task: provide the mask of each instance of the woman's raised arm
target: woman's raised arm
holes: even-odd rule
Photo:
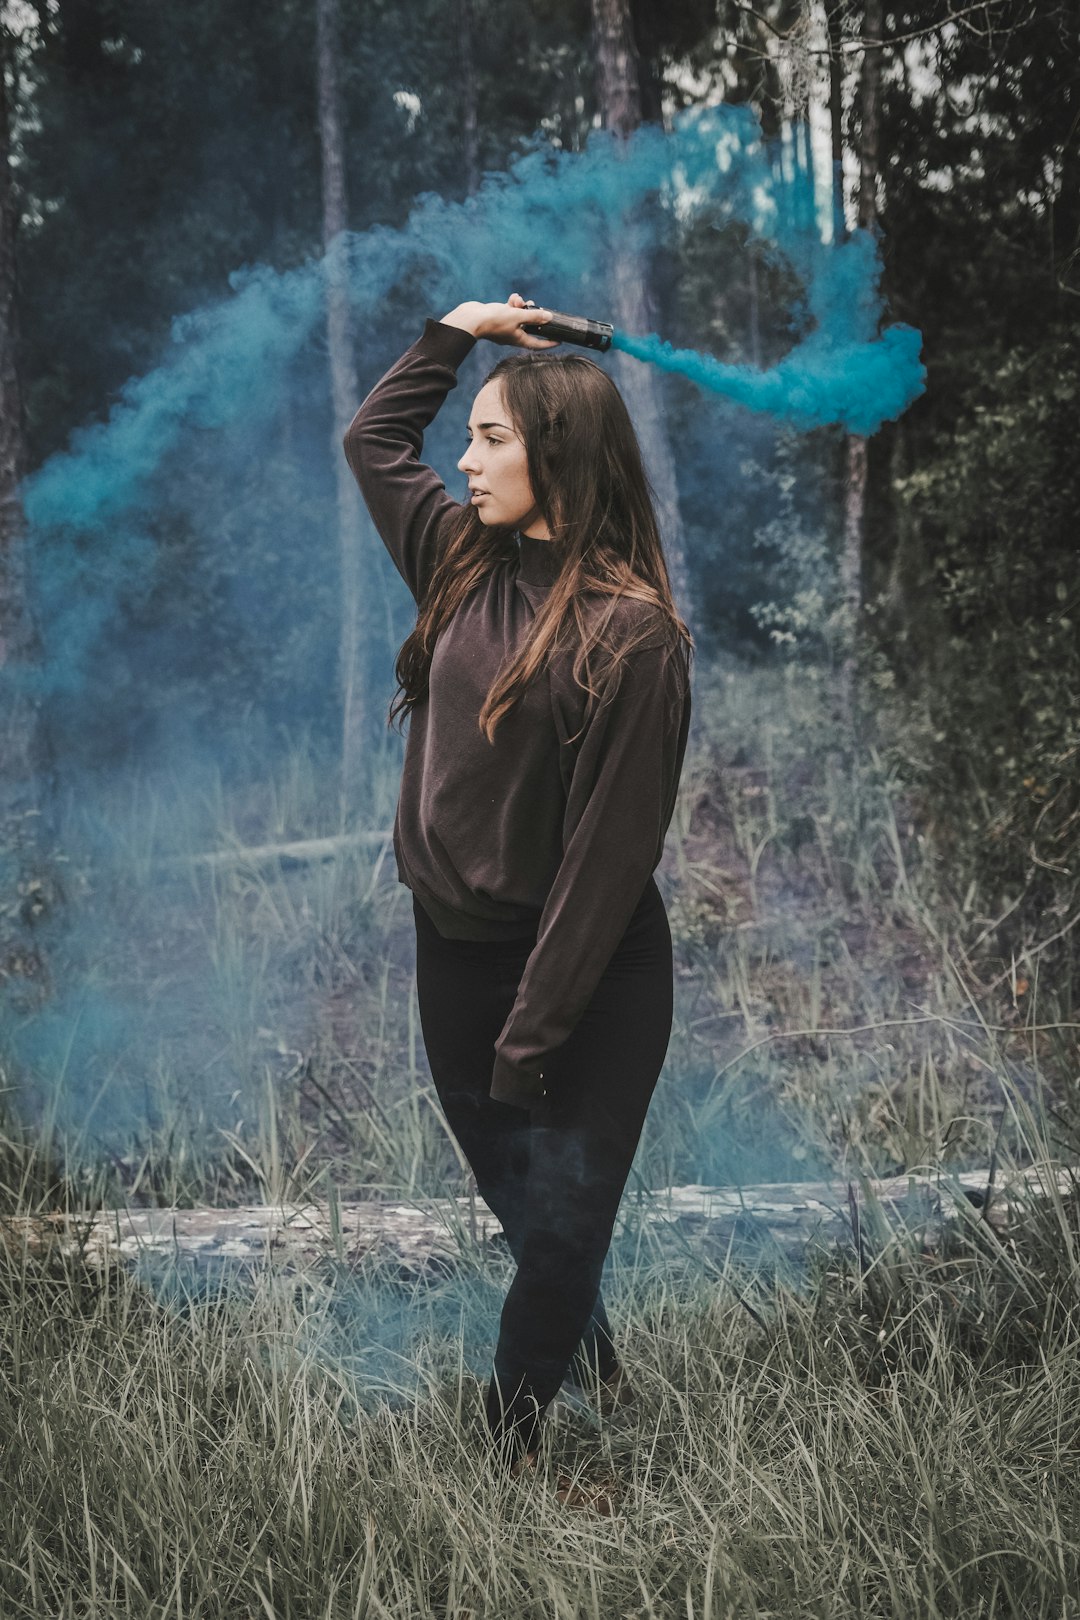
[[[417,603],[421,601],[438,559],[440,535],[446,522],[463,508],[448,493],[440,476],[420,460],[424,433],[457,380],[456,369],[475,345],[475,334],[428,318],[421,336],[400,358],[363,401],[344,436],[344,451],[375,525],[391,557]]]
[[[445,523],[462,510],[462,504],[452,499],[437,473],[420,460],[424,433],[457,380],[457,369],[480,337],[521,347],[548,348],[556,345],[521,331],[522,324],[546,319],[549,312],[528,307],[517,293],[505,304],[466,301],[440,321],[428,318],[420,338],[406,351],[363,401],[344,437],[344,451],[380,537],[416,601],[420,602],[437,563]]]

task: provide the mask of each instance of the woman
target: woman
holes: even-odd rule
[[[522,329],[550,318],[514,292],[506,303],[467,302],[433,321],[366,398],[344,437],[345,452],[379,533],[418,604],[417,624],[397,656],[399,692],[389,714],[411,716],[393,838],[399,878],[413,893],[419,1009],[427,1057],[442,1107],[518,1265],[504,1305],[485,1407],[499,1454],[515,1472],[535,1466],[543,1413],[563,1382],[596,1392],[603,1411],[633,1400],[598,1286],[618,1207],[670,1036],[673,993],[671,935],[655,873],[674,806],[690,722],[690,634],[675,611],[641,455],[624,402],[604,369],[584,355],[540,353],[558,346]],[[424,431],[456,383],[456,369],[481,338],[521,350],[497,363],[474,400],[459,468],[469,479],[470,500],[460,505],[420,457]]]

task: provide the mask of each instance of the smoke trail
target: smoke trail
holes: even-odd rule
[[[175,319],[160,366],[126,383],[104,421],[83,427],[23,483],[31,585],[44,653],[39,665],[0,673],[41,693],[58,739],[60,776],[83,818],[65,855],[87,867],[85,915],[65,920],[65,953],[56,963],[63,990],[47,1016],[18,1030],[17,1053],[57,1103],[58,1118],[126,1148],[149,1119],[178,1141],[192,1119],[237,1129],[272,1055],[277,935],[249,944],[227,898],[188,901],[189,938],[176,962],[159,922],[185,903],[150,872],[159,852],[211,846],[215,835],[239,842],[218,789],[256,719],[252,774],[267,775],[273,726],[331,721],[337,572],[332,444],[324,344],[325,264],[316,258],[285,274],[261,264],[234,271],[228,297]],[[418,333],[424,314],[441,315],[466,297],[503,298],[514,288],[550,306],[605,316],[611,253],[677,252],[700,220],[716,231],[739,222],[784,287],[791,352],[768,372],[621,333],[623,348],[688,375],[761,413],[795,426],[837,420],[861,432],[898,411],[919,389],[912,331],[894,326],[880,337],[879,255],[865,233],[836,249],[819,238],[811,177],[779,171],[749,107],[718,107],[681,113],[670,132],[644,125],[627,141],[596,131],[583,152],[553,151],[544,137],[462,203],[421,195],[402,228],[377,227],[344,240],[349,292],[369,386]],[[684,495],[700,480],[712,515],[714,483],[741,478],[735,434],[702,434],[700,459],[686,455],[678,471]],[[123,821],[120,768],[168,767],[168,795]],[[387,644],[368,648],[374,693],[382,690],[393,636],[393,589],[372,546],[370,595],[385,593]],[[447,411],[430,428],[428,459],[454,461],[459,422]],[[285,398],[293,402],[291,459],[274,438]]]
[[[924,388],[915,330],[897,325],[877,339],[879,261],[871,238],[858,233],[842,248],[822,244],[815,224],[811,178],[777,173],[750,108],[722,106],[679,114],[671,133],[645,125],[626,142],[596,131],[583,153],[553,151],[541,138],[503,174],[488,174],[477,194],[458,204],[429,193],[419,198],[403,229],[376,227],[347,241],[349,291],[361,331],[377,327],[386,296],[407,279],[435,314],[466,296],[501,297],[515,284],[552,306],[603,311],[609,252],[639,253],[673,239],[706,201],[718,222],[741,219],[803,281],[808,334],[779,366],[761,373],[690,351],[675,351],[655,336],[620,333],[619,348],[798,427],[836,422],[865,433],[902,411]],[[69,446],[25,480],[22,499],[35,542],[30,553],[48,657],[33,679],[51,690],[75,690],[123,583],[153,568],[156,547],[146,509],[170,502],[169,488],[154,488],[181,447],[214,441],[227,467],[230,428],[268,420],[282,396],[289,364],[311,343],[322,317],[325,280],[322,261],[314,260],[281,276],[265,265],[237,271],[229,278],[234,297],[173,320],[170,350],[156,371],[126,383],[107,421],[76,431]],[[648,213],[639,206],[651,196],[660,204]]]
[[[860,339],[840,333],[827,324],[815,331],[774,367],[764,370],[744,364],[727,364],[692,350],[676,349],[655,335],[635,336],[615,330],[611,346],[667,371],[686,376],[701,388],[722,395],[751,410],[766,413],[802,429],[837,424],[859,435],[871,435],[886,421],[895,419],[924,391],[926,372],[920,360],[921,334],[909,325],[895,324],[878,338]],[[847,245],[864,251],[864,244],[857,239]]]

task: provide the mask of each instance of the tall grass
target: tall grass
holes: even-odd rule
[[[492,1466],[480,1399],[510,1261],[464,1234],[452,1275],[406,1279],[391,1263],[336,1256],[299,1274],[268,1268],[243,1289],[175,1268],[136,1275],[28,1244],[25,1226],[0,1218],[0,1616],[261,1620],[722,1617],[1075,1618],[1080,1576],[1077,1199],[1046,1175],[1046,1194],[1003,1236],[973,1209],[938,1243],[887,1237],[868,1206],[861,1248],[821,1256],[799,1281],[677,1246],[636,1214],[647,1188],[980,1163],[998,1183],[1013,1162],[1050,1166],[1080,1159],[1074,1029],[1042,1004],[1035,970],[990,988],[966,942],[983,928],[976,894],[951,913],[901,785],[877,753],[841,769],[812,684],[719,668],[700,672],[695,733],[662,873],[676,949],[676,1023],[611,1257],[608,1296],[641,1405],[618,1426],[571,1407],[552,1412],[538,1476],[510,1482]],[[5,1038],[0,1210],[6,1216],[123,1202],[227,1202],[462,1191],[467,1171],[432,1095],[417,1016],[409,914],[383,846],[343,847],[331,863],[163,864],[186,853],[334,835],[316,754],[301,740],[261,789],[241,794],[221,777],[146,784],[68,810],[72,925],[51,963],[64,1005],[29,1047]],[[553,1487],[560,1472],[591,1484],[609,1515],[561,1506]],[[373,794],[390,826],[397,768],[388,758]]]
[[[803,1289],[760,1278],[749,1314],[722,1266],[675,1262],[644,1229],[615,1248],[610,1299],[641,1406],[617,1426],[573,1409],[549,1420],[539,1475],[513,1482],[495,1470],[481,1419],[482,1354],[509,1271],[498,1255],[464,1252],[459,1274],[406,1288],[375,1262],[356,1272],[330,1262],[299,1277],[265,1272],[247,1292],[140,1285],[124,1272],[0,1243],[0,1611],[7,1617],[398,1617],[402,1620],[562,1616],[829,1617],[1072,1617],[1080,1584],[1080,1388],[1077,1197],[1041,1200],[1004,1240],[974,1216],[932,1249],[895,1241],[872,1252],[824,1255]],[[553,1490],[558,1473],[592,1490],[593,1510],[563,1507]]]

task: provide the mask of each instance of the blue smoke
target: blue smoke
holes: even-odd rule
[[[125,384],[103,421],[86,425],[23,483],[30,583],[44,653],[38,664],[0,672],[51,701],[75,750],[86,732],[112,769],[166,762],[180,784],[169,816],[199,824],[189,846],[206,848],[217,831],[192,784],[234,763],[235,745],[206,695],[221,646],[251,648],[247,708],[278,723],[310,720],[291,689],[281,696],[264,650],[303,641],[312,694],[332,693],[336,594],[333,471],[341,440],[330,430],[325,352],[326,265],[315,257],[285,274],[258,263],[232,272],[228,297],[175,319],[159,366]],[[607,317],[611,254],[668,251],[702,217],[717,231],[738,223],[792,293],[789,354],[765,371],[664,343],[656,335],[619,333],[619,347],[780,422],[802,427],[832,422],[866,433],[904,408],[923,387],[916,332],[896,325],[881,334],[880,263],[874,239],[859,232],[841,247],[822,242],[811,176],[779,169],[750,108],[724,106],[682,113],[670,132],[645,125],[626,142],[596,131],[583,152],[555,151],[541,135],[506,172],[488,174],[477,194],[460,203],[422,194],[402,228],[376,227],[341,243],[364,376],[371,384],[418,333],[424,314],[440,315],[467,297],[504,298],[514,289],[552,307]],[[127,1144],[166,1104],[146,1099],[143,1075],[161,1068],[163,1003],[172,1006],[168,1070],[206,1075],[184,1107],[210,1125],[236,1123],[231,1096],[249,1084],[248,1058],[228,1052],[228,1033],[240,1016],[258,1034],[273,974],[244,963],[219,1027],[205,1014],[222,996],[220,973],[193,954],[181,993],[164,969],[154,996],[139,982],[120,993],[98,966],[120,940],[133,961],[148,961],[159,944],[155,921],[182,903],[155,878],[133,879],[128,847],[156,856],[152,836],[121,832],[106,789],[84,780],[61,749],[58,775],[101,834],[68,851],[100,877],[110,864],[126,875],[115,891],[88,883],[86,917],[68,926],[65,997],[12,1038],[19,1065],[36,1073],[70,1127]],[[402,588],[373,545],[371,596],[386,607],[386,642],[367,649],[377,693],[395,649],[392,592]],[[172,612],[172,553],[207,580],[204,595]],[[701,460],[678,467],[685,491],[715,479],[719,453],[707,436]],[[285,398],[295,401],[291,461],[275,439]],[[450,447],[452,422],[434,423],[427,445],[434,461]],[[145,884],[137,918],[124,885]],[[189,915],[201,939],[200,901],[192,899]]]
[[[653,334],[642,339],[616,331],[611,346],[667,371],[682,374],[703,388],[725,396],[750,409],[784,419],[800,430],[837,424],[858,435],[872,435],[884,421],[896,419],[924,389],[925,370],[919,359],[921,335],[910,326],[896,325],[869,343],[839,342],[828,336],[810,338],[790,356],[766,371],[743,364],[725,364],[693,351],[674,348]]]
[[[891,325],[880,337],[875,337],[876,310],[863,294],[876,283],[876,260],[873,240],[864,233],[822,253],[818,272],[810,286],[808,302],[817,323],[808,336],[777,364],[767,369],[722,362],[693,350],[677,349],[655,335],[637,336],[615,330],[612,347],[668,371],[686,376],[701,388],[722,395],[751,410],[766,413],[801,430],[837,424],[858,435],[871,435],[886,421],[896,419],[925,389],[926,371],[920,360],[921,334],[906,324]]]
[[[377,226],[346,241],[348,286],[359,331],[377,332],[388,295],[407,282],[426,312],[441,313],[467,296],[504,297],[515,287],[549,305],[604,315],[609,252],[641,253],[676,238],[681,223],[707,203],[713,223],[741,220],[803,283],[805,306],[795,316],[808,329],[781,363],[762,372],[670,346],[654,335],[618,333],[616,347],[799,428],[837,423],[864,434],[899,414],[925,387],[917,332],[895,325],[878,338],[880,261],[872,238],[859,232],[841,247],[821,242],[810,175],[777,172],[751,108],[722,106],[683,112],[670,133],[645,125],[626,142],[596,131],[582,153],[552,150],[541,138],[504,173],[488,173],[478,193],[461,203],[424,193],[401,229]],[[324,264],[314,259],[283,275],[261,264],[231,274],[232,298],[174,319],[169,350],[158,369],[125,385],[107,420],[83,428],[23,484],[23,501],[32,536],[31,563],[48,656],[32,680],[48,690],[75,690],[123,584],[151,570],[157,553],[150,516],[169,500],[166,470],[188,447],[227,458],[229,431],[269,421],[288,384],[289,367],[321,332],[325,290]]]

